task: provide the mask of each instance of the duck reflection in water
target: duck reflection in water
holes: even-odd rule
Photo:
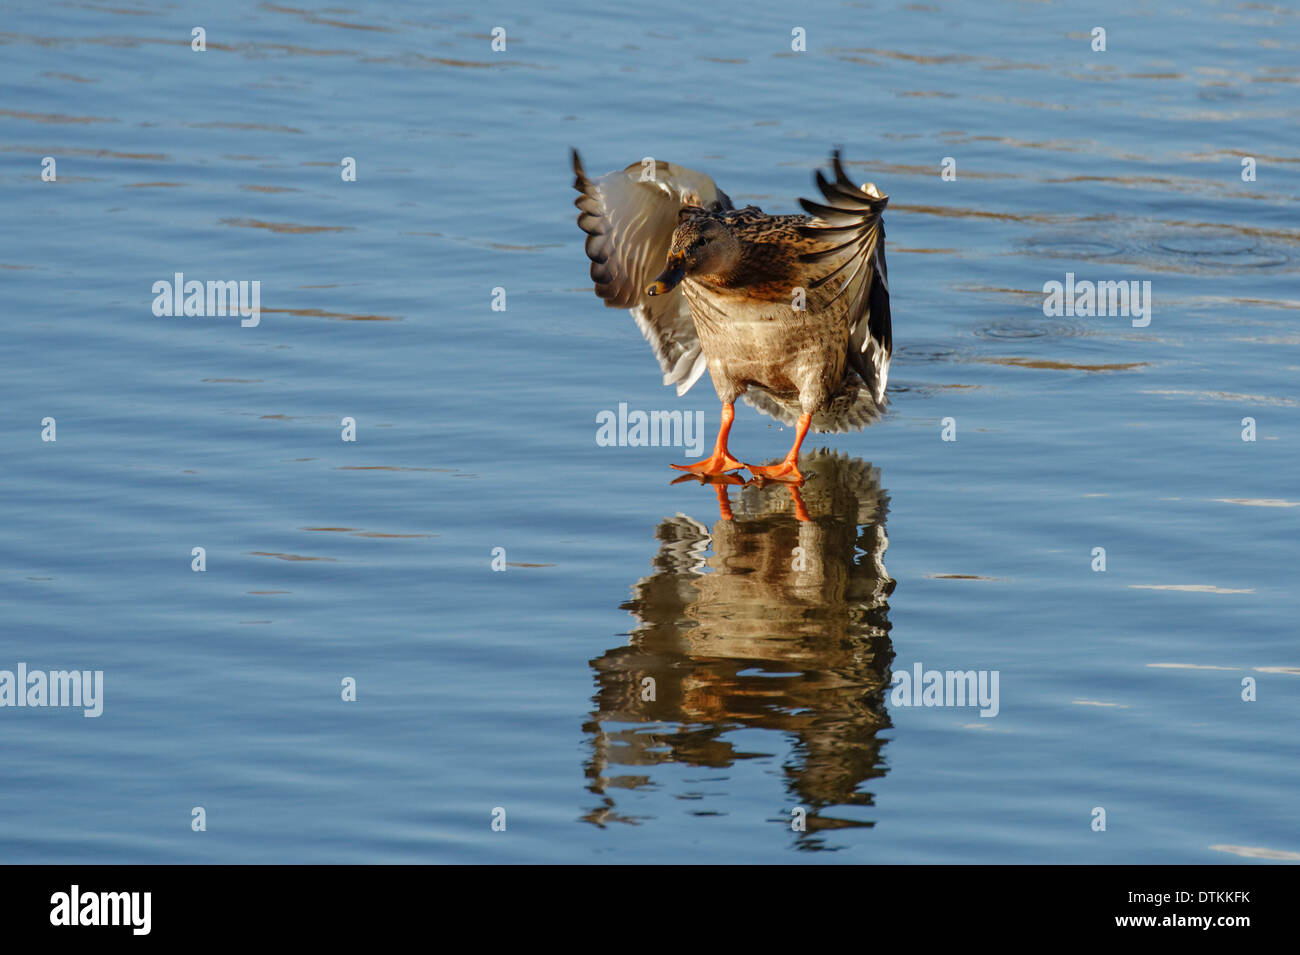
[[[585,727],[592,753],[586,767],[590,790],[603,801],[582,818],[597,825],[643,820],[617,805],[616,792],[660,787],[655,768],[672,763],[715,769],[772,754],[740,749],[734,734],[741,729],[767,729],[787,734],[793,746],[784,768],[785,793],[771,793],[772,819],[789,827],[796,804],[807,810],[806,832],[794,831],[798,848],[824,849],[826,830],[874,825],[860,818],[834,817],[829,809],[872,806],[873,795],[860,789],[866,780],[883,775],[880,731],[890,726],[885,704],[893,658],[887,600],[895,584],[884,569],[886,497],[879,485],[879,472],[864,461],[833,452],[806,453],[801,463],[810,473],[803,487],[716,484],[721,518],[711,528],[684,514],[662,520],[656,531],[660,544],[653,573],[637,582],[626,608],[639,620],[628,642],[592,661],[598,686],[593,716]],[[726,784],[711,778],[710,792]]]

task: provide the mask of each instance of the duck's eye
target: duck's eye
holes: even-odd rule
[[[702,247],[706,242],[706,238],[700,237],[693,241],[691,245],[691,249],[697,249]]]

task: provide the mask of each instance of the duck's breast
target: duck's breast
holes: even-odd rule
[[[720,371],[733,381],[759,384],[776,393],[799,392],[813,379],[836,379],[841,374],[848,341],[848,328],[843,316],[829,310],[794,309],[792,300],[764,301],[744,292],[710,289],[688,279],[684,285],[704,355],[708,358],[711,374]]]

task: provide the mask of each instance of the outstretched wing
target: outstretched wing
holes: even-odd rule
[[[838,149],[832,153],[834,181],[828,181],[819,169],[815,178],[826,203],[800,199],[801,206],[815,218],[811,224],[799,227],[800,234],[814,241],[814,249],[799,256],[803,262],[822,264],[826,270],[808,286],[810,291],[829,284],[836,289],[832,300],[844,298],[850,323],[849,363],[863,380],[878,407],[884,407],[892,338],[882,214],[889,200],[870,182],[858,188],[848,178],[842,166]]]
[[[574,201],[580,213],[576,222],[587,233],[586,248],[596,293],[610,307],[630,308],[640,330],[653,349],[663,371],[665,385],[676,384],[678,395],[684,394],[702,375],[706,366],[687,301],[680,285],[667,295],[648,296],[645,289],[664,268],[680,209],[697,205],[712,211],[733,208],[730,199],[705,175],[664,161],[636,163],[595,180],[587,178],[577,151],[573,149],[574,187],[582,194]]]

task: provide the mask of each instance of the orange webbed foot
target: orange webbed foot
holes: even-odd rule
[[[732,457],[729,453],[720,453],[716,453],[704,460],[689,465],[670,465],[675,469],[687,472],[696,476],[713,477],[725,475],[728,471],[743,469],[746,465]]]
[[[798,485],[805,483],[805,479],[799,470],[796,462],[788,459],[774,465],[764,466],[744,465],[760,482],[775,481]]]
[[[747,482],[739,476],[731,473],[707,474],[688,473],[672,480],[669,484],[674,485],[686,482],[695,481],[702,485],[733,485],[744,486]]]

